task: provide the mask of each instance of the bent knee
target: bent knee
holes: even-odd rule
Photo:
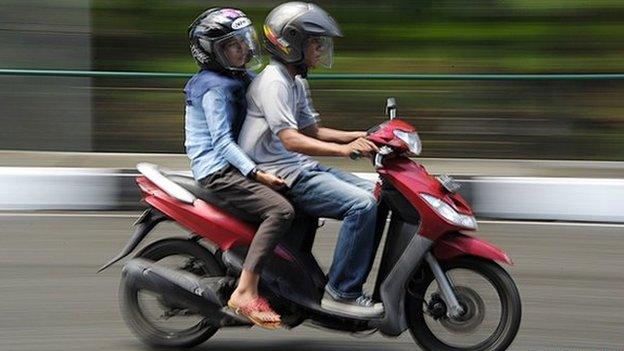
[[[292,222],[295,216],[295,211],[293,206],[289,202],[285,201],[280,203],[280,204],[276,206],[267,214],[269,218],[274,218],[279,221],[283,223],[288,223]]]
[[[358,197],[354,202],[352,208],[352,210],[364,212],[367,212],[376,211],[377,207],[377,201],[375,197],[371,195],[366,194],[362,194],[364,195]]]

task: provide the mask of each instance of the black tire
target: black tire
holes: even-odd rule
[[[192,347],[204,342],[216,333],[219,328],[210,324],[204,319],[192,327],[181,331],[171,332],[158,327],[144,312],[139,301],[139,295],[141,291],[127,285],[124,279],[122,279],[119,294],[121,313],[130,330],[146,344],[157,347],[180,348]],[[152,243],[135,256],[154,261],[158,261],[168,257],[180,255],[192,257],[198,264],[193,274],[208,276],[221,276],[225,274],[223,269],[208,250],[196,242],[190,240],[173,238],[162,240]]]
[[[426,321],[424,311],[426,307],[423,302],[428,287],[433,281],[433,276],[428,267],[417,273],[418,278],[410,283],[409,290],[406,294],[406,310],[409,327],[412,337],[424,350],[447,351],[499,351],[506,350],[513,341],[519,329],[521,320],[521,302],[519,293],[514,282],[507,272],[496,263],[473,257],[463,257],[439,263],[445,272],[455,269],[463,269],[472,271],[479,274],[489,282],[495,290],[500,300],[501,315],[497,327],[490,337],[476,345],[465,347],[459,347],[447,344],[434,335]]]

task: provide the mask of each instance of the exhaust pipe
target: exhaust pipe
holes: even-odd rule
[[[155,293],[162,297],[167,303],[187,309],[192,312],[200,314],[210,319],[210,322],[223,326],[230,326],[251,325],[249,321],[237,315],[225,307],[226,303],[224,290],[228,290],[235,282],[234,278],[224,277],[216,277],[202,278],[189,272],[169,268],[148,260],[138,258],[127,261],[122,270],[122,284],[126,284],[133,288],[147,290]]]

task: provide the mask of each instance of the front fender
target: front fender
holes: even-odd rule
[[[469,255],[513,265],[513,263],[505,251],[486,241],[479,238],[467,235],[462,233],[455,232],[447,234],[435,243],[433,250],[434,256],[440,260],[447,260],[456,257]]]

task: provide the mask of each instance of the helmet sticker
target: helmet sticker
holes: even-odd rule
[[[289,47],[289,43],[285,40],[282,38],[277,38],[277,42],[283,47],[284,47],[284,48],[289,50],[288,45]]]
[[[219,11],[220,14],[229,18],[232,19],[242,16],[244,16],[244,14],[242,12],[235,9],[229,8],[224,8]]]
[[[235,30],[251,25],[251,21],[249,18],[245,17],[241,17],[239,18],[238,18],[232,22],[231,28]]]
[[[228,17],[221,14],[216,14],[218,15],[214,15],[213,20],[214,22],[219,23],[226,23],[230,21],[231,19]]]
[[[290,46],[288,42],[282,38],[277,38],[269,26],[265,24],[263,27],[264,33],[267,39],[274,45],[287,54],[289,54],[291,50],[289,46]]]
[[[277,45],[277,39],[270,27],[265,24],[263,27],[264,33],[267,38],[272,43],[275,45]]]

